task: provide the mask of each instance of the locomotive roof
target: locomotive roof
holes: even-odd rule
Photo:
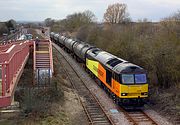
[[[118,57],[111,54],[105,51],[101,51],[101,53],[100,51],[96,57],[97,61],[98,60],[105,65],[113,67],[115,66],[111,66],[112,63],[117,61],[117,62],[121,63],[124,62],[128,62],[120,58],[118,58]]]
[[[122,62],[124,63],[121,63],[117,65],[113,68],[113,72],[114,71],[119,74],[123,74],[122,73],[124,74],[129,73],[127,74],[132,73],[141,73],[139,74],[144,73],[146,73],[146,71],[141,67],[131,63],[127,62]]]
[[[110,69],[117,73],[117,74],[126,73],[145,73],[146,71],[142,68],[134,64],[130,63],[127,61],[117,57],[118,56],[115,56],[105,51],[100,51],[95,58],[97,60],[106,66]]]

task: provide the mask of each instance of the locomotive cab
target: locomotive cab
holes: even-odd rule
[[[145,102],[148,96],[148,89],[147,76],[147,72],[142,68],[136,65],[126,62],[121,64],[115,68],[116,73],[120,75],[118,75],[118,80],[116,77],[115,80],[116,82],[113,83],[115,84],[119,83],[120,84],[119,88],[118,88],[120,92],[119,93],[119,97],[121,98],[120,102],[124,105],[129,105],[127,104],[134,105],[132,104],[139,105],[143,105]]]

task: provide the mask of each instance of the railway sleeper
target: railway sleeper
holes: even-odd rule
[[[105,115],[103,114],[100,114],[91,116],[93,119],[93,117],[96,118],[101,117],[105,117]]]
[[[89,91],[88,93],[89,95],[84,96],[88,99],[93,99],[93,97]]]
[[[84,96],[85,99],[87,100],[94,100],[94,98],[93,97],[90,97],[90,94],[88,93],[87,95]],[[88,97],[89,96],[89,97]]]
[[[99,108],[98,104],[97,106],[96,103],[93,105],[87,105],[87,108]]]
[[[103,113],[97,112],[89,112],[90,115],[101,115]]]
[[[131,117],[136,120],[141,120],[139,121],[144,120],[146,120],[151,121],[147,118],[145,118],[135,117],[137,118]]]
[[[88,93],[84,90],[80,91],[78,91],[78,94],[83,96],[84,97],[90,94]]]
[[[99,109],[99,106],[95,105],[91,106],[87,106],[87,108],[92,109]]]
[[[102,112],[102,109],[100,107],[96,108],[89,108],[85,107],[90,111],[98,112]]]
[[[104,113],[99,109],[93,109],[89,110],[87,109],[89,113],[93,114],[91,113],[97,113],[98,112],[100,114]]]
[[[108,122],[106,121],[96,121],[91,124],[95,125],[112,125]]]
[[[142,120],[151,120],[148,118],[136,117],[132,117],[133,119]]]
[[[86,108],[91,109],[102,109],[98,106],[100,105],[86,105]]]
[[[107,121],[93,121],[93,125],[112,125]]]
[[[88,102],[86,103],[96,104],[97,105],[96,101],[92,99],[86,99],[86,98],[84,99]]]
[[[93,118],[91,117],[93,121],[106,121],[107,123],[108,119],[105,117],[101,117]]]
[[[86,107],[93,107],[95,106],[100,107],[96,104],[98,103],[86,103]]]
[[[107,117],[103,116],[99,116],[103,114],[99,114],[98,116],[96,115],[91,115],[89,116],[93,119],[95,119],[100,118],[98,119],[102,118],[100,119],[104,118],[105,119]]]

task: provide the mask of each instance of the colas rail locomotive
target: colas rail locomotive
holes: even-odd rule
[[[51,40],[67,51],[67,52],[72,54],[79,62],[83,63],[86,68],[90,73],[94,75],[94,78],[98,81],[97,83],[101,85],[111,96],[116,103],[123,106],[143,106],[145,103],[147,99],[148,95],[148,91],[147,72],[141,67],[131,63],[111,54],[87,43],[78,40],[74,40],[65,36],[51,32],[50,35]]]

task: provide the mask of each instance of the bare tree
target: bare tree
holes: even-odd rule
[[[94,22],[96,18],[92,11],[87,10],[87,11],[77,13],[73,13],[73,14],[67,16],[66,19],[66,25],[67,29],[72,30],[80,28],[81,26],[90,24]]]
[[[127,11],[127,5],[125,4],[115,3],[117,4],[109,5],[104,15],[104,20],[109,23],[115,24],[116,23],[122,23],[129,22],[130,20],[129,15]]]
[[[48,26],[52,26],[53,25],[55,21],[54,20],[50,18],[46,18],[44,21],[45,25]]]
[[[96,18],[93,12],[89,10],[87,10],[82,13],[84,17],[84,19],[87,21],[85,22],[91,23],[96,21]]]

